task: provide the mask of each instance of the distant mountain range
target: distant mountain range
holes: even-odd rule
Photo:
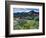
[[[25,12],[20,12],[22,13],[18,12],[13,14],[15,16],[27,16],[35,14],[35,15],[39,15],[39,12],[36,12],[32,10],[33,11]]]

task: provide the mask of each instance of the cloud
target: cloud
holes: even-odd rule
[[[34,10],[35,12],[39,12],[39,9],[31,8],[14,8],[13,11],[15,13],[20,12],[18,13],[24,12],[28,12]]]

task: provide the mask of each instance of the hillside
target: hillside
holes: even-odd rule
[[[39,12],[31,11],[27,12],[20,12],[22,13],[18,12],[13,14],[15,16],[31,16],[35,14],[35,15],[39,15]]]

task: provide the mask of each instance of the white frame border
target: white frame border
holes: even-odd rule
[[[10,5],[10,35],[13,34],[21,34],[32,33],[37,33],[42,32],[42,14],[43,16],[42,11],[42,6],[38,6],[26,5]],[[13,30],[13,8],[39,8],[39,26],[40,24],[39,29],[35,29],[25,30]]]

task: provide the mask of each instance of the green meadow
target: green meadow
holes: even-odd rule
[[[33,17],[29,17],[25,19],[19,19],[18,17],[18,21],[15,16],[14,18],[14,23],[13,21],[14,27],[13,25],[14,29],[15,30],[26,29],[38,29],[39,27],[39,17],[37,16]]]

